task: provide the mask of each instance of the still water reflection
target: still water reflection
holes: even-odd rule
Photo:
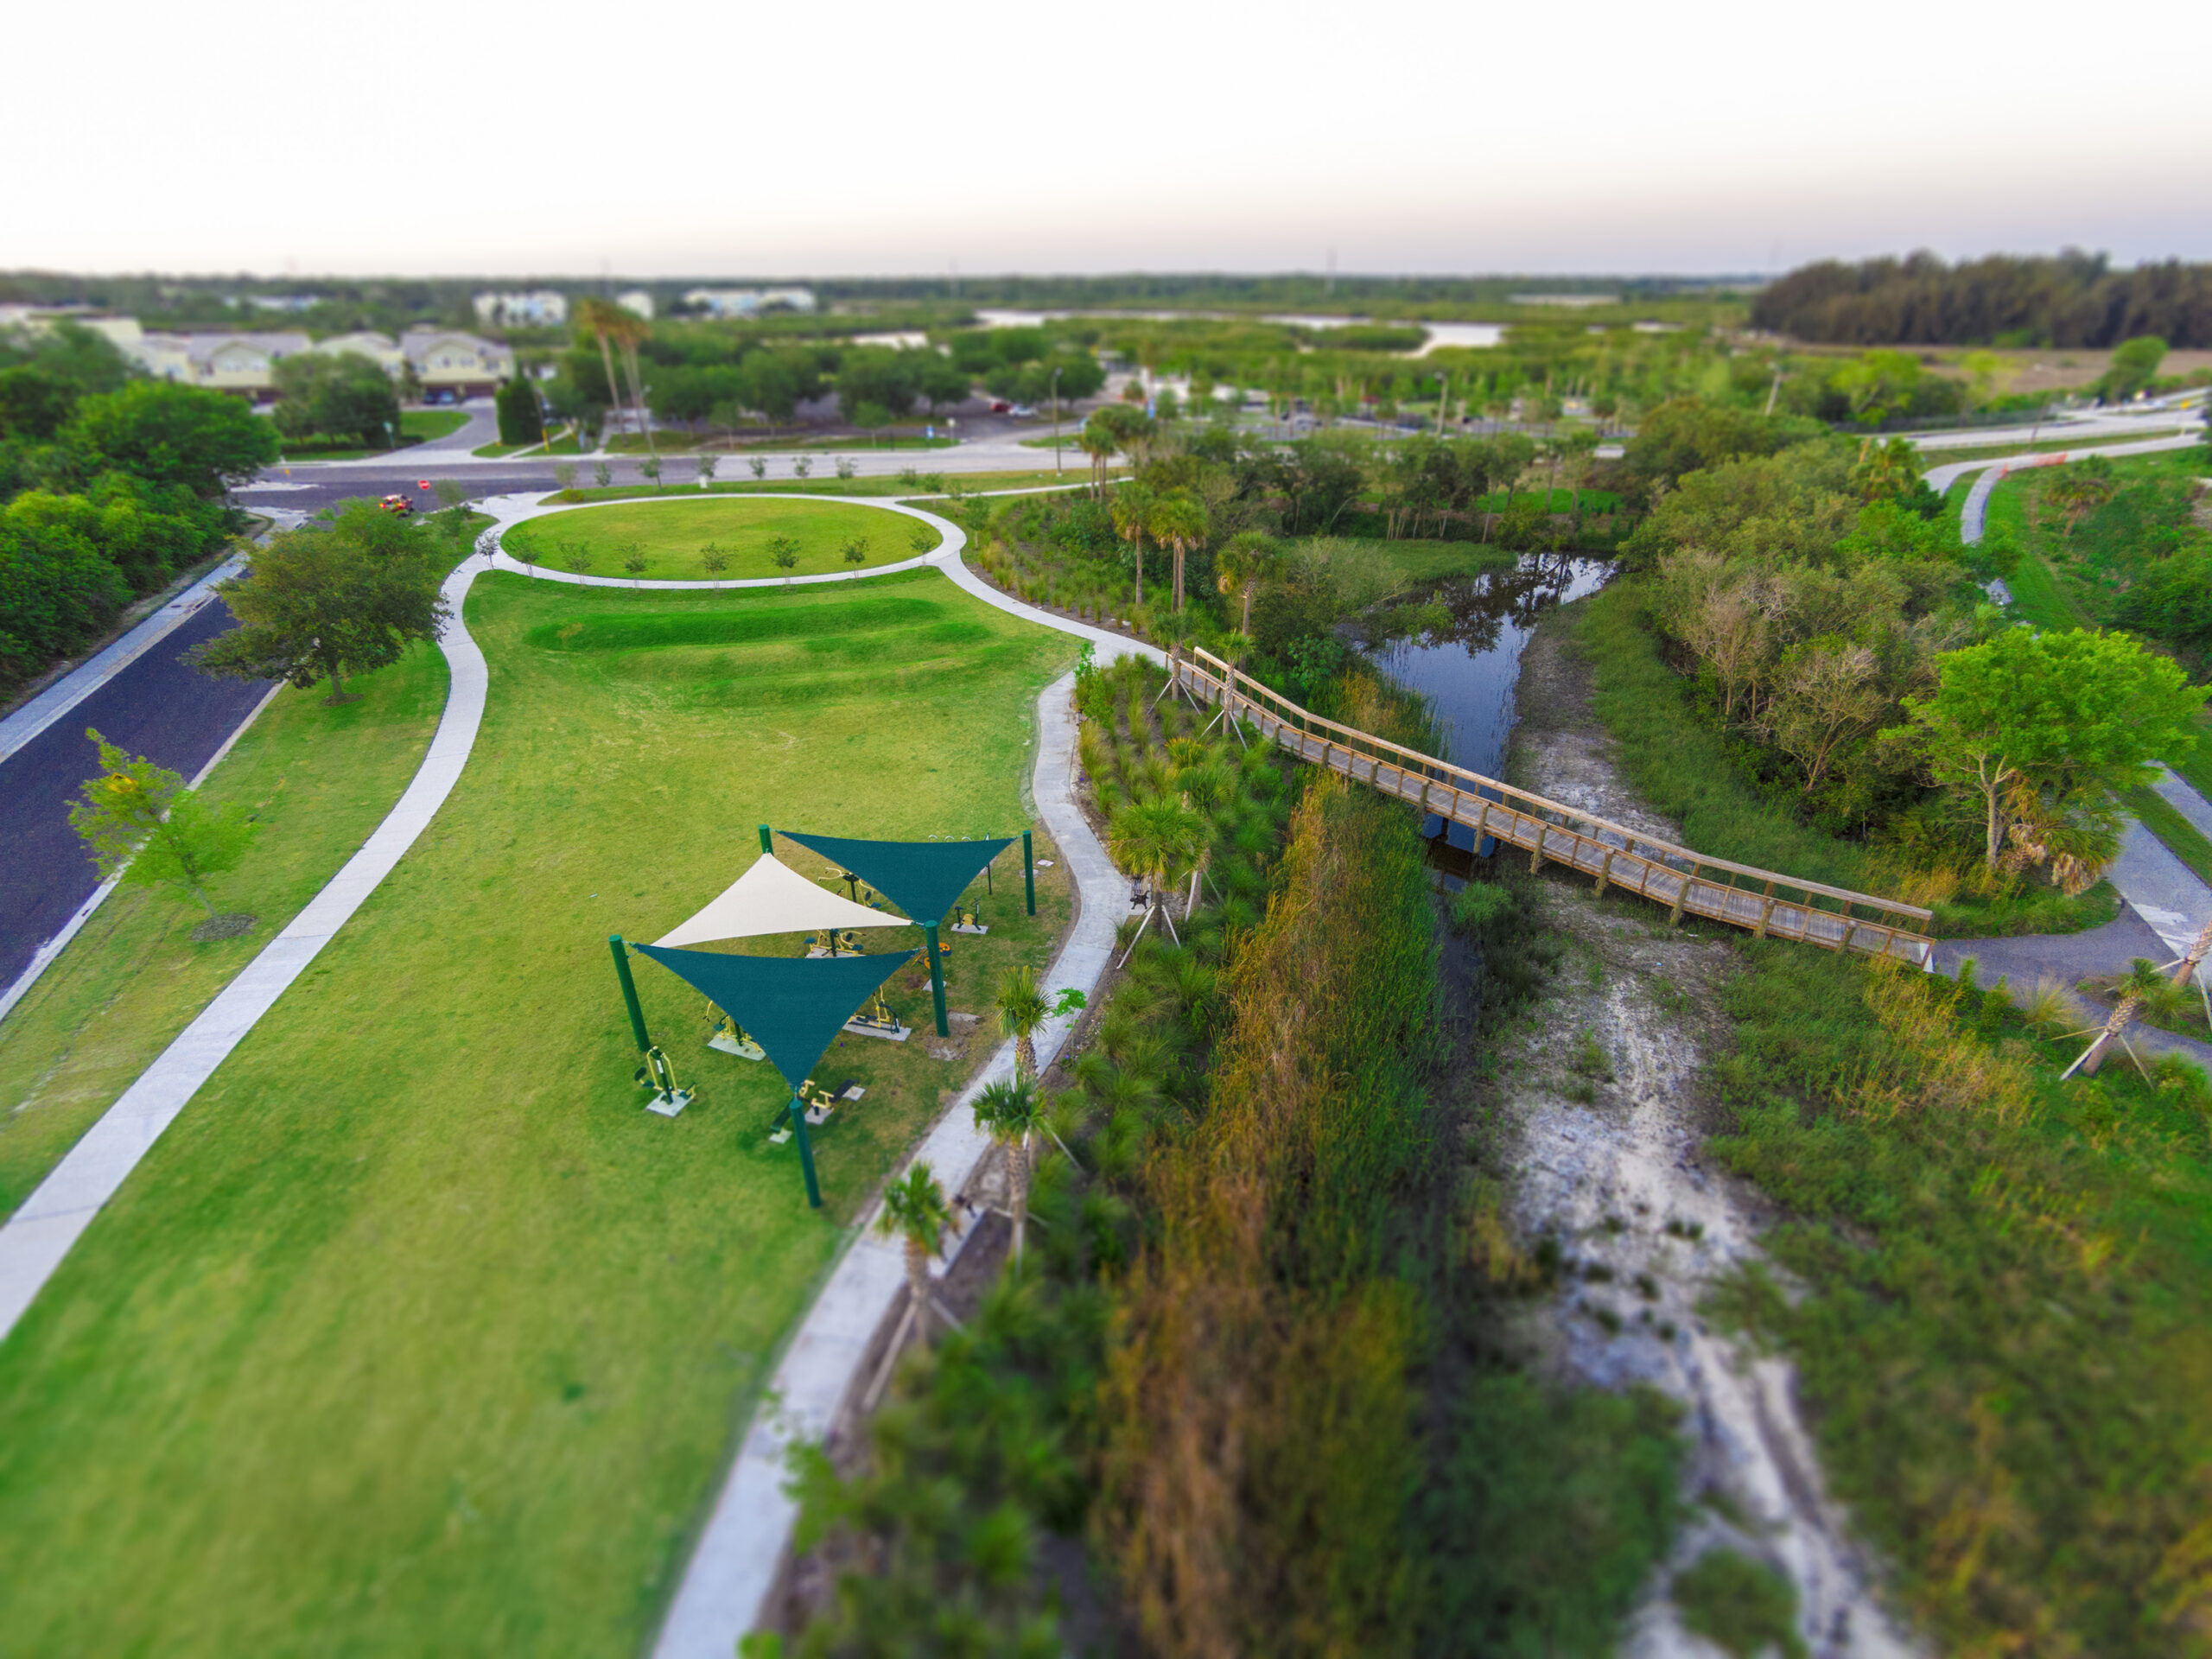
[[[1372,654],[1376,663],[1398,683],[1429,696],[1444,737],[1443,757],[1487,777],[1499,777],[1516,709],[1516,684],[1522,653],[1543,610],[1594,591],[1611,571],[1610,562],[1553,555],[1529,555],[1516,569],[1445,582],[1431,596],[1450,615],[1450,626],[1380,645]],[[1490,855],[1496,844],[1486,836],[1478,848],[1471,828],[1429,813],[1421,828],[1448,888],[1465,876],[1465,855]],[[1484,786],[1479,792],[1494,799],[1503,798]]]
[[[1444,758],[1489,777],[1499,776],[1516,708],[1516,686],[1522,653],[1543,610],[1596,591],[1613,569],[1609,561],[1549,555],[1529,555],[1516,569],[1490,575],[1454,579],[1439,586],[1433,596],[1452,617],[1449,627],[1388,643],[1373,652],[1376,664],[1399,683],[1431,698],[1445,738]]]

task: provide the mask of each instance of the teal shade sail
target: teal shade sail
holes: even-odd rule
[[[795,1091],[846,1023],[892,974],[912,961],[918,951],[817,959],[746,957],[640,944],[632,947],[685,980],[731,1016],[761,1047]]]
[[[1012,842],[1013,837],[959,842],[908,842],[849,839],[785,831],[779,833],[851,870],[888,897],[918,923],[939,922],[976,875]]]

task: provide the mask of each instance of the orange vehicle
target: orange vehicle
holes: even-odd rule
[[[404,493],[387,494],[381,499],[380,505],[384,511],[402,516],[410,516],[414,510],[411,499]]]

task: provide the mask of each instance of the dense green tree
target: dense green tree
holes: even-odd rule
[[[1995,871],[2013,824],[2083,807],[2094,810],[2122,791],[2149,782],[2158,761],[2183,756],[2195,743],[2194,720],[2208,692],[2190,685],[2180,667],[2124,636],[2084,632],[2043,632],[2020,626],[2005,630],[1986,643],[1946,653],[1937,660],[1940,687],[1932,696],[1904,699],[1912,723],[1895,734],[1917,742],[1936,781],[1976,798],[1984,820],[1986,867]]]
[[[334,354],[313,352],[291,354],[276,364],[276,380],[280,397],[274,416],[279,431],[296,441],[315,435],[350,439],[366,448],[388,448],[393,446],[400,420],[399,403],[391,378],[373,359],[352,353]]]
[[[911,410],[919,394],[919,354],[880,347],[861,347],[848,352],[834,378],[840,408],[847,420],[857,423],[857,413],[863,405],[875,405],[897,420]]]
[[[220,589],[242,626],[195,647],[189,658],[205,672],[241,678],[283,678],[304,690],[326,678],[332,687],[326,703],[345,702],[344,677],[395,662],[411,642],[435,640],[450,615],[429,532],[386,515],[368,501],[348,501],[331,519],[273,537],[254,551],[249,570]]]
[[[221,499],[233,482],[241,481],[277,459],[276,431],[241,401],[221,393],[162,381],[133,382],[116,391],[83,398],[60,438],[88,474],[111,470],[130,473],[155,484],[180,486],[203,499]]]
[[[22,498],[0,517],[0,684],[15,687],[39,671],[50,661],[93,638],[111,621],[131,596],[131,587],[121,570],[76,525],[35,509],[20,518],[12,511]]]
[[[500,443],[506,445],[529,445],[542,442],[544,433],[537,384],[524,374],[518,373],[501,386],[495,398]]]
[[[2123,401],[2150,386],[2168,351],[2167,341],[2154,335],[2142,335],[2122,342],[2113,349],[2107,372],[2100,383],[2101,393],[2111,401]]]
[[[1795,444],[1827,438],[1826,428],[1818,422],[1796,416],[1769,416],[1686,397],[1673,399],[1648,412],[1626,448],[1623,470],[1641,485],[1670,484],[1688,473],[1708,469],[1728,461],[1772,454]]]
[[[82,392],[66,375],[35,363],[0,369],[0,437],[50,441],[71,416]]]

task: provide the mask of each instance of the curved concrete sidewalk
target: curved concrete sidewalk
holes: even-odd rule
[[[2012,471],[2064,464],[2098,455],[2122,456],[2195,448],[2205,442],[2203,432],[2131,443],[2078,448],[1948,465],[1931,468],[1923,475],[1929,487],[1940,494],[1946,493],[1961,478],[1971,473],[1980,473],[1961,510],[1961,538],[1967,544],[1977,544],[1984,536],[1987,503],[1997,485]]]
[[[443,584],[455,618],[439,643],[451,669],[448,701],[424,760],[404,793],[358,853],[170,1045],[93,1125],[0,1230],[0,1341],[6,1336],[92,1219],[210,1076],[388,874],[434,817],[461,775],[480,724],[488,683],[486,659],[460,620],[461,603],[474,576],[488,567],[483,558],[470,557]]]
[[[785,1490],[789,1448],[827,1435],[853,1388],[874,1334],[894,1305],[905,1281],[902,1248],[875,1233],[880,1206],[870,1209],[776,1369],[674,1598],[654,1650],[656,1659],[727,1659],[759,1620],[798,1513]],[[1072,875],[1078,910],[1074,928],[1042,982],[1093,992],[1112,957],[1116,927],[1127,911],[1127,880],[1109,859],[1076,802],[1077,732],[1072,672],[1051,683],[1038,698],[1039,742],[1032,782],[1037,810]],[[1004,1043],[943,1116],[908,1161],[927,1161],[953,1192],[966,1185],[991,1144],[973,1125],[972,1104],[987,1084],[1013,1074],[1013,1044]],[[1164,661],[1156,649],[1103,630],[1052,616],[1002,594],[969,570],[953,549],[929,556],[955,583],[1001,610],[1093,643],[1103,662],[1124,654]],[[1039,1071],[1051,1065],[1075,1022],[1065,1018],[1050,1022],[1035,1040]]]

